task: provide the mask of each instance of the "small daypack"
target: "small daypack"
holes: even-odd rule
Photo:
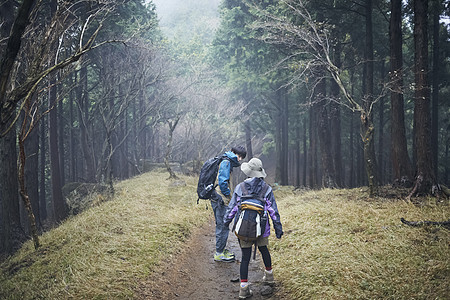
[[[206,161],[202,167],[200,172],[197,189],[198,198],[197,203],[198,205],[199,199],[210,199],[212,192],[216,186],[215,183],[220,163],[225,159],[229,158],[224,154],[224,155],[211,158]]]
[[[265,201],[264,197],[269,187],[268,183],[264,185],[258,195],[249,194],[245,186],[245,183],[241,183],[242,196],[241,197],[241,202],[239,206],[240,212],[238,219],[234,226],[233,231],[238,238],[245,241],[255,241],[264,233],[267,220],[267,211],[264,209]]]

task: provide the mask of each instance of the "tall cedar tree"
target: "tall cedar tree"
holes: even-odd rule
[[[415,80],[414,103],[414,113],[415,135],[416,155],[417,159],[416,164],[416,176],[414,186],[409,196],[425,194],[431,193],[433,187],[436,186],[436,182],[433,170],[433,163],[431,147],[430,108],[430,87],[428,81],[428,0],[414,0],[414,40],[415,56],[414,60],[415,64],[414,69]]]
[[[391,0],[391,12],[389,32],[390,34],[390,75],[392,83],[391,102],[391,150],[393,177],[394,184],[403,186],[411,184],[413,177],[412,165],[407,150],[407,145],[404,115],[403,82],[403,63],[402,40],[402,29],[401,31],[402,17],[401,8],[402,4],[402,0]]]

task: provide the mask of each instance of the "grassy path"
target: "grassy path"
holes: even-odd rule
[[[213,300],[220,299],[236,299],[239,293],[239,271],[241,256],[240,250],[237,239],[234,235],[230,235],[227,246],[230,250],[236,254],[236,261],[232,263],[215,262],[212,255],[215,249],[215,237],[214,233],[215,227],[213,219],[211,221],[193,232],[193,234],[181,250],[179,254],[166,264],[163,270],[155,273],[142,283],[138,299],[209,299]],[[274,287],[275,294],[272,293],[268,296],[262,296],[262,293],[268,292],[268,288],[262,285],[261,281],[263,273],[263,266],[260,255],[256,255],[256,260],[252,260],[249,267],[249,277],[254,295],[251,299],[290,299],[283,297],[279,291],[279,287]]]

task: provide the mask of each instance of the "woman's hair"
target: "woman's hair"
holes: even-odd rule
[[[245,148],[242,146],[236,146],[231,148],[231,152],[235,153],[235,154],[240,156],[244,159],[245,158],[247,153]]]

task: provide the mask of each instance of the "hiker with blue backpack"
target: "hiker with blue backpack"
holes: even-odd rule
[[[241,170],[249,177],[236,187],[224,217],[224,223],[227,228],[234,218],[235,219],[233,230],[239,239],[239,243],[242,253],[242,258],[240,268],[240,287],[239,298],[244,299],[252,296],[248,280],[248,270],[253,244],[258,248],[261,254],[265,268],[263,279],[263,283],[270,284],[274,284],[274,278],[272,268],[271,256],[268,248],[270,231],[269,216],[272,220],[276,236],[279,240],[282,237],[283,233],[280,217],[272,189],[264,180],[266,173],[263,168],[261,160],[257,158],[253,158],[247,163],[242,163]]]
[[[225,249],[229,233],[229,226],[225,226],[223,221],[227,206],[231,198],[231,192],[230,181],[233,168],[240,166],[240,161],[244,159],[247,153],[244,147],[240,146],[236,146],[222,155],[210,159],[205,162],[200,172],[197,190],[199,199],[209,199],[214,213],[216,226],[215,230],[216,240],[214,260],[221,262],[231,262],[235,261],[235,255],[226,248]],[[219,193],[214,189],[219,185]],[[215,184],[217,178],[218,184]]]

